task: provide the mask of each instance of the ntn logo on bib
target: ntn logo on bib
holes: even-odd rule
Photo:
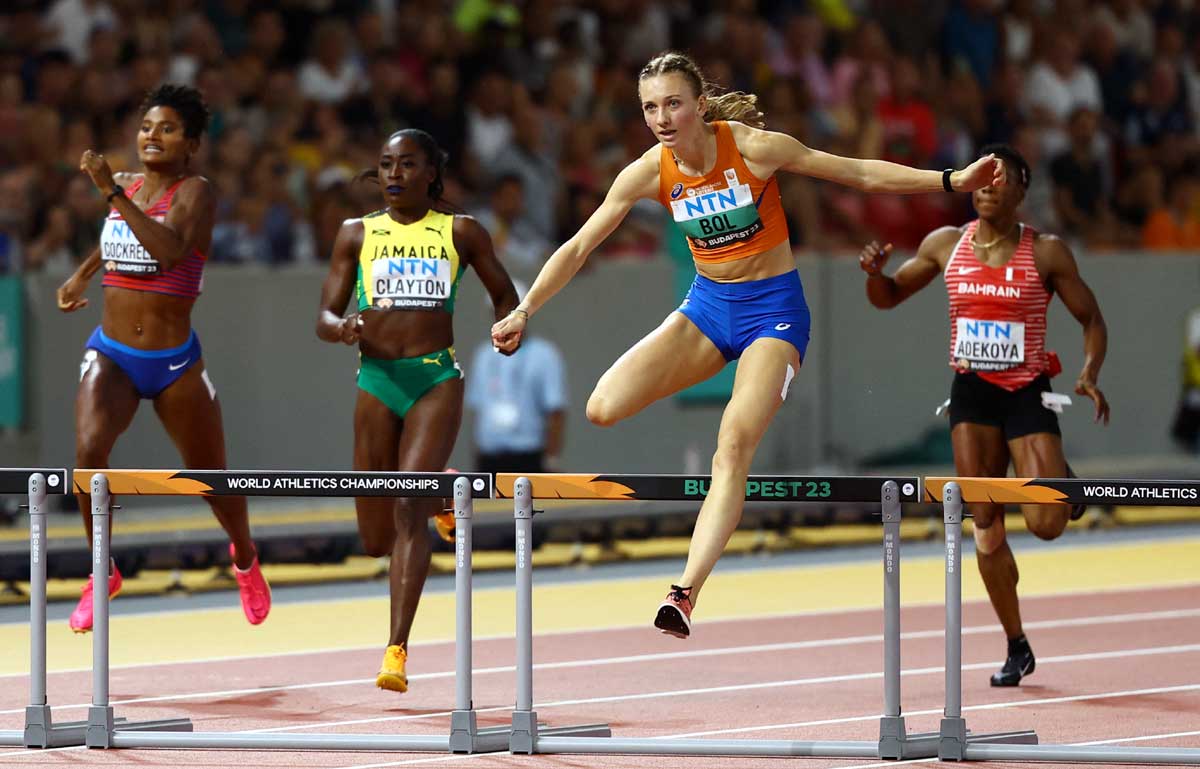
[[[447,258],[381,258],[371,261],[372,306],[381,309],[434,309],[442,307],[451,295],[454,283],[451,260]]]
[[[712,245],[722,245],[730,240],[749,237],[762,229],[761,219],[749,184],[732,184],[728,187],[677,200],[670,201],[673,218],[685,235],[697,241],[704,247],[708,240],[716,241]]]
[[[957,366],[963,369],[993,371],[1005,370],[1019,366],[1025,361],[1025,323],[1016,321],[988,320],[960,317],[956,321],[954,348],[952,354]]]

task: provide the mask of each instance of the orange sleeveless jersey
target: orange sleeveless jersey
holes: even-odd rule
[[[774,175],[763,181],[749,171],[737,147],[730,128],[725,121],[715,121],[717,156],[713,170],[701,177],[684,175],[679,169],[671,149],[661,147],[659,201],[670,210],[675,222],[686,236],[694,259],[703,263],[722,263],[757,255],[789,239],[777,181]]]

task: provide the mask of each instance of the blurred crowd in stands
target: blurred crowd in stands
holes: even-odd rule
[[[325,261],[341,220],[380,207],[377,187],[354,176],[372,166],[387,134],[410,125],[430,131],[450,154],[447,198],[486,224],[504,261],[518,274],[534,270],[598,206],[617,171],[654,142],[641,117],[635,75],[648,58],[669,47],[689,51],[720,86],[758,93],[769,128],[792,134],[813,148],[929,168],[962,167],[988,142],[1007,141],[1024,153],[1034,169],[1023,216],[1031,225],[1068,237],[1079,249],[1200,249],[1200,10],[1189,0],[390,0],[6,0],[0,14],[0,271],[68,270],[94,247],[106,207],[77,165],[82,150],[95,147],[118,169],[135,169],[136,108],[144,92],[163,80],[200,87],[214,115],[195,168],[215,181],[220,203],[211,260],[274,265]],[[962,223],[972,216],[967,195],[872,196],[810,178],[780,176],[794,245],[799,251],[854,251],[873,237],[910,249],[934,226]],[[598,258],[660,259],[671,225],[656,203],[646,202],[608,242]]]

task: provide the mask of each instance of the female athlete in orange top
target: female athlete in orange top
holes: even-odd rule
[[[639,93],[645,121],[659,143],[621,171],[603,203],[578,232],[551,256],[520,306],[492,327],[493,344],[503,352],[516,347],[531,315],[569,282],[591,252],[616,228],[639,198],[659,199],[687,235],[699,274],[681,307],[623,356],[601,377],[587,404],[587,418],[597,425],[609,426],[654,402],[717,374],[730,359],[741,358],[731,399],[724,411],[712,464],[712,484],[697,519],[685,571],[659,608],[655,623],[663,632],[683,638],[690,634],[690,615],[695,599],[740,520],[750,464],[759,441],[786,395],[790,381],[800,366],[808,340],[809,316],[788,238],[775,175],[780,170],[810,175],[869,191],[913,194],[948,188],[965,192],[1003,182],[1004,165],[987,156],[958,172],[918,170],[882,161],[845,158],[810,149],[789,135],[763,130],[755,96],[738,92],[717,95],[690,57],[671,51],[653,58],[639,74]]]

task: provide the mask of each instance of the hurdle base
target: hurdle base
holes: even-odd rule
[[[478,728],[476,712],[472,710],[456,710],[451,712],[451,730],[449,738],[449,749],[450,753],[466,754],[506,751],[509,747],[511,728],[507,726],[489,727],[482,730]]]
[[[942,718],[940,724],[937,757],[944,761],[960,761],[965,760],[965,750],[967,738],[966,720],[960,717],[956,718]]]
[[[112,706],[98,706],[94,705],[89,707],[84,744],[90,748],[106,749],[114,747],[114,734],[118,732],[148,732],[150,731],[191,733],[194,727],[189,719],[167,719],[135,722],[131,722],[124,718],[114,718]]]
[[[81,746],[85,744],[88,721],[77,721],[54,724],[50,705],[26,706],[25,728],[20,740],[15,744],[34,749]],[[114,719],[115,728],[119,728],[127,720],[123,717]],[[0,744],[10,744],[1,740]]]
[[[902,716],[883,716],[880,721],[880,735],[878,749],[878,758],[886,760],[894,760],[932,758],[938,756],[938,743],[941,735],[932,732],[928,733],[908,734],[906,730],[905,721]]]
[[[514,710],[512,716],[512,725],[509,740],[509,752],[515,754],[533,754],[537,752],[537,742],[540,737],[567,737],[612,738],[612,732],[609,724],[602,723],[556,726],[551,727],[538,722],[536,711],[528,711]]]

